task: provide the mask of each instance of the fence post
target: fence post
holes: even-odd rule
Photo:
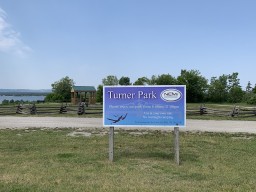
[[[31,108],[30,106],[30,114],[32,115],[37,114],[37,109],[35,104],[33,104]]]
[[[16,114],[22,114],[22,109],[23,109],[21,104],[20,103],[17,107],[16,112]]]
[[[81,102],[78,107],[78,113],[77,111],[78,115],[81,115],[85,113],[85,104],[82,102]]]

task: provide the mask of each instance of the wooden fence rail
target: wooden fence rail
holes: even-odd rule
[[[47,114],[51,115],[54,114],[75,114],[79,115],[88,114],[103,114],[102,105],[91,105],[87,106],[83,103],[78,104],[80,105],[75,105],[64,103],[62,104],[25,104],[21,104],[16,106],[4,105],[0,105],[0,115],[5,115],[26,114],[24,115]],[[200,107],[187,108],[187,116],[205,116],[228,117],[256,117],[256,107],[243,107],[235,106],[231,107],[209,108],[204,105],[198,106]]]
[[[8,106],[0,105],[0,115],[13,115],[17,114],[32,115],[39,114],[37,115],[44,114],[75,114],[79,115],[88,114],[102,114],[102,106],[93,105],[86,107],[85,103],[80,103],[79,105],[75,105],[65,104],[58,105],[54,104],[54,105],[41,104],[35,105],[37,104],[20,104],[16,106]]]
[[[194,115],[213,116],[228,117],[226,116],[235,117],[246,117],[255,116],[256,118],[256,107],[244,107],[234,106],[233,108],[227,109],[229,108],[221,109],[223,108],[217,109],[216,107],[216,109],[205,107],[205,105],[201,105],[199,108],[187,109],[187,115]]]

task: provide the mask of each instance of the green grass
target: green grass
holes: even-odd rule
[[[173,136],[171,132],[150,131],[142,135],[131,135],[129,131],[118,131],[115,135],[115,163],[108,162],[108,134],[99,137],[98,133],[107,130],[86,130],[92,133],[92,137],[70,137],[67,133],[74,132],[70,129],[54,130],[45,129],[39,130],[28,129],[30,130],[0,130],[0,190],[5,192],[12,191],[83,191],[145,191],[212,191],[256,191],[256,135],[213,134],[207,133],[180,133],[180,151],[181,165],[177,166],[174,160],[173,145]]]

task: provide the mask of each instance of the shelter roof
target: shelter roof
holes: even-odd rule
[[[96,90],[94,86],[73,86],[71,92],[89,92],[92,91],[90,92],[95,92]]]

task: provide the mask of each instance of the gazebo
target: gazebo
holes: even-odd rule
[[[71,90],[71,103],[73,104],[77,104],[81,102],[85,102],[89,104],[95,104],[96,102],[96,90],[94,86],[73,86]]]

